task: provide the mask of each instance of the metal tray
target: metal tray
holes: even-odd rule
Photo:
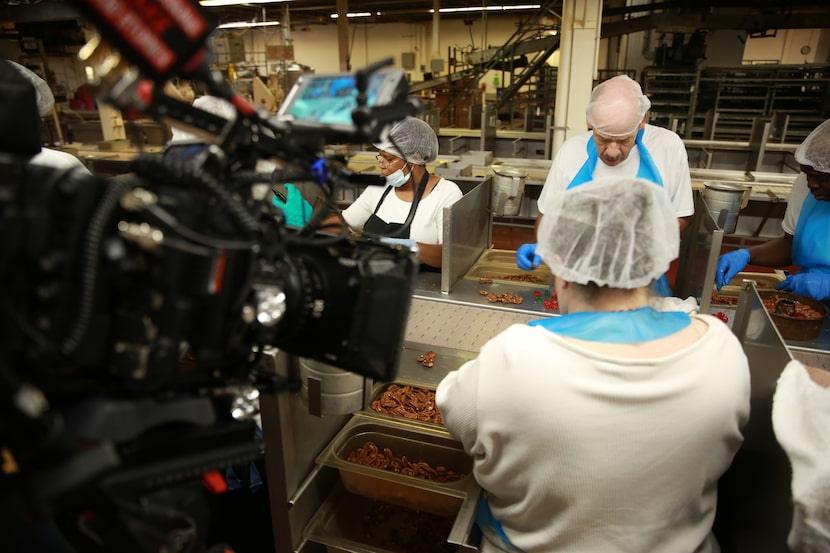
[[[525,271],[516,266],[516,251],[491,249],[484,251],[476,262],[465,274],[464,278],[476,280],[483,278],[489,278],[495,282],[536,287],[546,287],[550,285],[551,277],[551,272],[548,266],[543,263],[532,271]]]
[[[450,372],[456,370],[468,361],[476,358],[478,354],[475,352],[410,341],[405,341],[398,362],[398,370],[396,382],[403,382],[413,385],[435,389],[444,377]],[[433,367],[424,367],[417,359],[419,355],[428,353],[430,350],[436,353]],[[428,329],[428,334],[422,338],[433,343],[441,336],[434,336],[434,332],[442,332],[436,325],[429,324]],[[456,332],[456,340],[461,341],[458,337]]]
[[[317,463],[338,469],[344,486],[350,493],[442,516],[455,516],[468,493],[478,488],[472,473],[473,460],[465,453],[460,443],[455,441],[446,433],[411,424],[380,420],[357,413],[350,420],[317,458]],[[364,445],[368,441],[374,442],[380,451],[387,447],[398,457],[406,456],[408,460],[425,462],[434,468],[441,466],[466,476],[456,482],[440,483],[347,461],[350,452]]]
[[[446,542],[454,519],[414,511],[350,493],[338,484],[304,529],[304,538],[326,546],[329,553],[406,553],[413,550],[441,553],[454,553],[462,549]]]
[[[377,384],[374,389],[369,404],[363,411],[367,416],[376,417],[383,420],[402,421],[413,424],[437,429],[446,430],[446,425],[398,415],[389,414],[377,411],[372,408],[372,403],[380,398],[388,389],[391,385],[405,386],[409,386],[435,392],[436,387],[419,383],[398,380],[393,382]]]
[[[521,286],[530,286],[536,288],[542,288],[550,286],[551,278],[550,270],[542,266],[538,267],[532,271],[526,271],[521,269],[514,265],[510,266],[489,263],[475,265],[465,274],[464,278],[476,280],[485,279],[489,279],[494,282],[505,283]]]
[[[755,282],[756,287],[759,291],[766,290],[773,290],[778,284],[784,280],[784,276],[774,273],[740,272],[726,285],[719,291],[714,285],[712,290],[713,298],[712,303],[716,303],[715,300],[718,297],[735,300],[729,302],[729,305],[735,305],[741,289],[742,280],[751,280]]]

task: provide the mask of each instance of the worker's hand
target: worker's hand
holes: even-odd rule
[[[728,283],[741,271],[746,267],[750,260],[750,254],[748,249],[743,248],[723,254],[719,258],[715,278],[715,282],[718,290]]]
[[[830,274],[818,273],[800,273],[790,275],[775,288],[778,290],[785,291],[806,296],[821,301],[830,298]]]
[[[524,244],[519,247],[516,254],[517,266],[522,269],[527,271],[531,271],[540,265],[542,261],[540,256],[536,254],[536,243],[531,244]]]
[[[276,193],[272,199],[272,204],[276,207],[282,210],[285,216],[285,221],[288,226],[301,227],[308,221],[312,213],[312,206],[302,196],[299,190],[291,183],[284,184],[287,194],[285,202]]]
[[[392,245],[401,245],[413,248],[417,246],[417,242],[415,240],[407,238],[380,237],[379,238],[379,242]]]

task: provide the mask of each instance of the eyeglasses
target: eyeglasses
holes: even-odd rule
[[[593,135],[595,143],[598,147],[602,147],[607,146],[613,143],[619,147],[623,147],[625,148],[633,146],[636,141],[636,134],[620,137],[612,137],[598,134],[595,131]]]
[[[387,157],[379,154],[375,156],[379,164],[383,167],[389,167],[398,161],[404,161],[400,158],[393,156]]]

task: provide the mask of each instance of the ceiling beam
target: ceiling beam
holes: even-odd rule
[[[80,12],[72,5],[66,2],[60,1],[55,1],[51,2],[44,2],[36,4],[23,4],[11,6],[7,5],[0,6],[0,20],[10,22],[45,22],[76,19],[80,18]]]
[[[830,14],[826,9],[821,12],[809,13],[790,13],[766,14],[752,13],[738,14],[732,13],[726,14],[658,13],[619,21],[603,22],[601,29],[601,37],[604,38],[653,29],[663,32],[692,32],[699,30],[735,29],[753,31],[769,29],[830,28]]]

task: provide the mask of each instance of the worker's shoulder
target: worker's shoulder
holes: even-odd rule
[[[41,152],[31,158],[30,163],[35,165],[51,167],[59,169],[66,169],[77,168],[82,169],[87,172],[89,171],[80,159],[70,153],[42,147]]]
[[[444,194],[455,199],[460,198],[463,194],[462,190],[454,181],[441,177],[437,184],[436,183],[435,189]]]
[[[665,141],[676,142],[682,144],[682,138],[675,132],[667,128],[655,125],[646,124],[644,128],[644,133],[643,140],[647,142],[654,140],[657,141]]]

